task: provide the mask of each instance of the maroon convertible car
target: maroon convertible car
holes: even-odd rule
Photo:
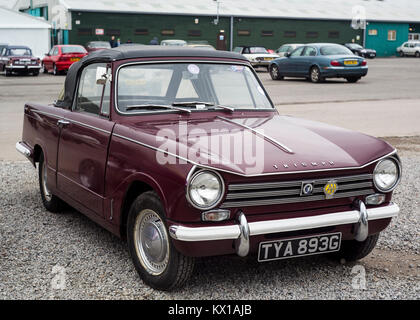
[[[401,165],[395,149],[384,141],[359,133],[316,122],[279,115],[248,60],[238,53],[218,51],[143,46],[112,49],[95,52],[73,64],[67,75],[64,91],[55,104],[45,105],[30,103],[25,104],[22,140],[15,147],[34,164],[38,163],[40,192],[43,203],[49,211],[59,212],[62,204],[66,202],[111,232],[127,240],[129,251],[140,277],[150,286],[163,290],[170,290],[183,284],[192,272],[195,257],[235,254],[254,257],[260,262],[325,253],[351,260],[361,259],[372,251],[380,234],[399,213],[399,207],[391,201],[392,192],[400,181]]]

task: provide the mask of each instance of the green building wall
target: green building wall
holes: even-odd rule
[[[366,47],[375,49],[377,51],[377,55],[384,57],[388,56],[392,56],[396,54],[396,48],[408,40],[409,24],[399,23],[386,23],[370,22],[367,26],[366,33]],[[388,32],[395,29],[396,35],[395,41],[388,39]]]
[[[158,37],[159,41],[166,39],[181,39],[189,41],[198,40],[206,40],[215,47],[220,30],[224,30],[228,50],[230,45],[230,33],[231,17],[220,17],[218,26],[213,23],[215,17],[137,14],[83,12],[72,12],[72,29],[69,36],[70,43],[85,45],[88,41],[99,40],[108,41],[117,29],[120,33],[115,35],[124,44],[129,38],[132,42],[148,44],[153,37]],[[332,21],[253,18],[239,18],[235,17],[233,21],[233,47],[240,45],[256,45],[274,49],[285,43],[331,42],[336,43],[354,42],[363,43],[363,31],[351,29],[350,21]],[[174,35],[162,35],[162,30],[174,30]],[[104,29],[104,35],[95,35],[95,29]],[[138,34],[142,30],[148,30],[146,34]],[[198,18],[198,24],[195,23]]]

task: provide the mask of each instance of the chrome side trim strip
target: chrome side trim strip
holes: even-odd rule
[[[253,236],[276,233],[312,229],[324,227],[359,223],[361,212],[356,210],[325,214],[316,216],[287,219],[272,220],[248,223],[249,231],[249,236]],[[170,226],[170,233],[173,238],[177,240],[190,242],[194,241],[235,240],[241,236],[241,228],[239,224],[233,224],[235,225],[210,227],[198,227],[194,228],[176,225]],[[368,221],[373,220],[391,218],[397,216],[400,210],[398,205],[391,203],[390,205],[383,207],[367,209]]]
[[[103,133],[110,134],[111,134],[111,132],[94,126],[90,125],[74,120],[66,118],[64,119],[68,121],[69,121],[78,125],[91,129],[99,131]]]
[[[31,109],[31,112],[37,113],[43,115],[52,117],[57,119],[61,119],[62,117],[55,114],[50,113],[34,109]]]
[[[256,130],[246,125],[238,123],[230,119],[220,116],[216,117],[224,121],[234,124],[238,126],[246,129],[249,130],[255,134],[260,136],[266,140],[267,140],[287,153],[292,154],[294,154],[293,150],[271,137]]]
[[[329,172],[341,170],[355,170],[362,169],[374,163],[390,156],[396,154],[397,150],[395,149],[390,153],[379,158],[369,162],[361,166],[357,167],[332,168],[326,169],[309,170],[301,171],[293,171],[277,172],[256,174],[252,174],[248,175],[229,170],[219,168],[207,165],[200,164],[191,160],[169,152],[155,147],[121,135],[113,133],[113,135],[120,138],[148,148],[174,157],[196,166],[200,168],[204,168],[214,170],[231,174],[244,177],[254,177],[271,176],[275,176],[289,174],[301,174],[308,173],[325,172]]]

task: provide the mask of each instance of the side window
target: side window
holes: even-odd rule
[[[76,111],[85,112],[97,115],[103,114],[104,115],[109,115],[110,107],[110,82],[107,80],[105,85],[101,84],[97,84],[96,77],[99,68],[107,71],[107,65],[103,63],[95,63],[97,64],[92,64],[84,68],[80,77],[76,101],[74,109]]]
[[[250,49],[248,48],[244,48],[242,53],[245,54],[250,54]]]
[[[290,56],[292,57],[296,57],[301,55],[305,47],[300,47],[298,48],[292,52]]]
[[[49,52],[50,57],[52,54],[53,56],[53,54],[55,47],[51,48],[51,50]]]
[[[303,55],[304,56],[316,56],[316,52],[317,53],[315,48],[311,47],[306,47],[304,52]]]
[[[57,56],[59,52],[58,47],[55,47],[52,54],[53,56]]]

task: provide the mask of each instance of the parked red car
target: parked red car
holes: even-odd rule
[[[83,46],[77,45],[56,45],[45,56],[42,61],[42,69],[45,74],[52,71],[54,75],[57,75],[68,70],[73,63],[78,61],[82,58],[88,54],[86,50]]]
[[[193,271],[195,257],[235,254],[242,257],[253,256],[260,262],[334,252],[349,261],[363,258],[373,250],[380,234],[399,213],[399,207],[392,202],[392,193],[401,179],[401,164],[396,149],[383,140],[338,127],[279,114],[246,57],[236,53],[175,47],[129,46],[95,53],[76,63],[68,72],[64,92],[56,103],[49,105],[25,104],[22,141],[16,144],[17,150],[38,166],[41,198],[46,210],[59,213],[63,200],[116,235],[126,239],[133,262],[141,278],[152,287],[167,290],[182,285]]]

